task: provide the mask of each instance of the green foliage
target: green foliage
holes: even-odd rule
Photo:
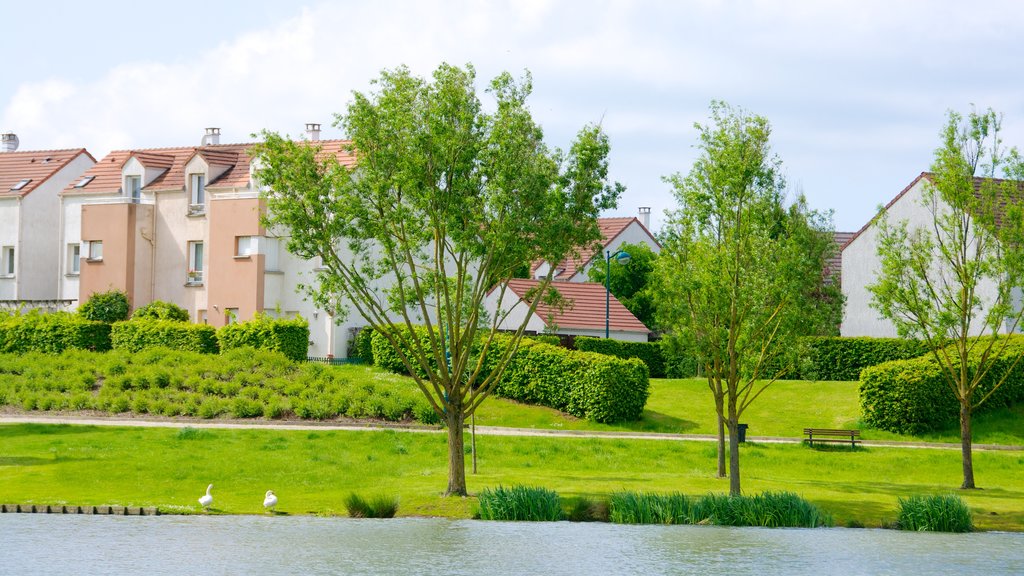
[[[190,319],[187,311],[174,303],[156,300],[135,310],[130,317],[134,320],[141,319],[168,320],[183,322],[188,322]]]
[[[374,332],[372,327],[367,326],[360,329],[356,336],[355,340],[353,344],[354,356],[364,360],[366,364],[370,365],[374,364],[373,350],[372,345]]]
[[[897,527],[901,530],[962,533],[973,531],[972,513],[966,503],[958,495],[944,495],[922,496],[917,495],[898,499],[898,511]]]
[[[572,502],[565,514],[566,519],[573,522],[609,522],[609,507],[607,501],[584,497],[580,497],[570,502]]]
[[[217,330],[217,340],[222,351],[246,347],[279,351],[292,360],[301,361],[306,359],[309,345],[309,331],[308,322],[300,317],[292,319],[276,319],[258,312],[252,319],[246,322],[229,324]]]
[[[652,378],[664,378],[666,374],[666,367],[660,342],[633,342],[581,336],[575,338],[575,345],[578,350],[591,352],[624,358],[639,358],[647,365]]]
[[[203,324],[195,324],[169,319],[157,319],[152,315],[147,315],[140,318],[134,318],[129,321],[113,323],[111,331],[113,349],[135,352],[148,348],[161,347],[174,350],[195,352],[215,355],[218,351],[217,331],[211,326]]]
[[[72,349],[95,350],[100,351],[109,350],[111,345],[111,325],[98,321],[88,320],[78,315],[65,312],[57,312],[47,314],[34,310],[24,315],[8,315],[0,316],[0,353],[21,353],[35,351],[56,354]]]
[[[827,381],[847,381],[858,380],[862,369],[895,360],[904,360],[918,357],[928,352],[926,345],[920,341],[897,338],[879,338],[859,337],[855,338],[827,337],[808,337],[803,340],[804,350],[799,366],[799,375],[801,379]]]
[[[656,321],[653,295],[649,287],[654,278],[653,273],[657,256],[646,243],[635,244],[623,243],[619,249],[630,255],[630,262],[624,266],[613,263],[609,266],[603,265],[592,266],[588,272],[588,280],[604,285],[606,268],[611,269],[609,290],[635,317],[652,330],[656,328]]]
[[[959,420],[960,404],[949,391],[949,385],[944,369],[930,353],[915,359],[895,361],[864,369],[861,373],[860,397],[864,423],[869,426],[896,433],[917,434],[949,427]],[[1024,352],[1024,337],[1012,336],[1005,351],[998,359],[982,364],[981,357],[986,346],[979,346],[969,359],[967,373],[972,376],[984,367],[989,371],[978,381],[977,395],[993,394],[979,410],[990,411],[1024,402],[1024,364],[1016,361]],[[960,363],[954,360],[953,368],[959,372]],[[995,385],[1005,377],[1005,381],[993,392]],[[944,354],[953,355],[954,344]]]
[[[540,343],[556,346],[561,346],[561,339],[559,336],[550,334],[537,334],[527,337],[531,340]]]
[[[77,313],[85,319],[103,322],[110,324],[120,321],[127,320],[130,307],[127,294],[119,290],[111,290],[103,293],[94,293],[83,303],[79,306]]]
[[[708,495],[694,499],[678,493],[663,495],[639,492],[619,492],[612,495],[610,502],[610,520],[615,523],[630,524],[707,524],[731,526],[790,527],[812,528],[833,525],[832,518],[812,504],[795,494],[787,492],[766,492],[754,496]]]
[[[563,512],[559,495],[553,491],[538,487],[514,486],[507,488],[500,486],[494,489],[486,488],[479,493],[479,517],[484,520],[521,521],[557,521],[563,519]]]
[[[379,496],[369,499],[365,499],[357,494],[351,493],[345,500],[345,507],[350,517],[355,518],[393,518],[397,513],[399,506],[399,501],[397,497]]]

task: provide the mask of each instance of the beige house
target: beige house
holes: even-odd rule
[[[54,263],[60,259],[61,246],[58,241],[61,225],[59,205],[59,193],[95,163],[95,159],[83,148],[62,150],[17,151],[18,139],[14,133],[0,134],[0,300],[12,307],[23,307],[53,309],[62,307],[59,294],[60,277]]]

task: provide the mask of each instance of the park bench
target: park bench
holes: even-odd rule
[[[804,434],[809,445],[813,446],[815,442],[826,443],[850,443],[854,448],[859,441],[861,431],[848,429],[834,429],[804,428]]]

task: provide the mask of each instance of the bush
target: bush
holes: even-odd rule
[[[890,362],[863,369],[860,378],[860,400],[864,423],[871,427],[902,434],[917,434],[956,426],[959,420],[960,404],[950,390],[942,369],[930,354],[915,359]],[[980,413],[1009,406],[1024,400],[1024,361],[1020,361],[1001,386],[975,413]],[[974,394],[975,401],[987,394],[1006,372],[1017,358],[1024,354],[1024,337],[1013,336],[1002,356],[994,363]],[[969,359],[971,372],[977,370],[977,354]]]
[[[130,308],[128,298],[125,292],[118,290],[113,290],[102,293],[93,293],[88,300],[81,304],[76,312],[86,319],[111,324],[115,322],[127,320]]]
[[[350,517],[355,518],[393,518],[398,510],[399,502],[396,497],[379,496],[369,500],[364,499],[358,495],[352,492],[345,500],[345,507]]]
[[[353,352],[349,355],[361,359],[368,364],[374,364],[372,341],[374,332],[373,327],[367,326],[360,329],[356,335],[352,346]]]
[[[258,312],[250,321],[226,325],[217,331],[217,337],[221,351],[247,347],[279,351],[291,360],[302,361],[306,360],[309,344],[309,329],[308,322],[300,317],[292,319],[275,319]]]
[[[906,499],[898,498],[898,504],[899,508],[897,526],[900,530],[946,532],[969,532],[973,530],[973,525],[971,511],[963,500],[958,496],[952,495],[918,496],[912,496]]]
[[[494,489],[486,488],[479,493],[479,517],[484,520],[529,521],[557,521],[563,519],[563,514],[560,497],[556,492],[542,488],[536,487],[514,486],[510,488],[499,487]]]
[[[206,354],[216,354],[218,350],[217,331],[211,326],[203,324],[192,324],[175,320],[167,320],[143,318],[113,324],[111,331],[111,338],[114,349],[136,352],[150,348],[161,347],[173,350],[196,352]]]
[[[858,380],[862,369],[895,360],[904,360],[918,357],[928,353],[926,346],[920,341],[895,338],[880,338],[858,337],[854,338],[828,337],[814,337],[804,339],[805,353],[800,365],[799,375],[801,379],[827,381],[849,381]]]
[[[613,494],[609,503],[611,522],[629,524],[708,524],[732,526],[791,527],[804,527],[809,528],[832,525],[832,518],[812,504],[795,494],[787,492],[767,492],[753,496],[707,495],[695,500],[678,493],[663,495],[627,492]]]
[[[174,303],[157,300],[135,310],[131,317],[132,320],[146,319],[157,320],[168,320],[182,322],[188,322],[190,319],[187,311]]]
[[[623,358],[639,358],[647,365],[652,378],[664,378],[666,374],[665,360],[662,351],[662,345],[658,342],[632,342],[581,336],[575,338],[576,349],[583,351],[588,351]]]
[[[70,349],[77,349],[101,351],[109,350],[111,345],[110,337],[111,325],[102,322],[88,320],[75,314],[64,312],[58,312],[46,314],[34,310],[24,315],[16,315],[0,316],[0,352],[13,353],[24,353],[34,351],[50,354],[58,354]]]
[[[531,340],[535,341],[539,343],[546,344],[554,346],[561,346],[561,339],[559,336],[550,334],[538,334],[527,337]]]

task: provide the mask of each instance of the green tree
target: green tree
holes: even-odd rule
[[[532,88],[529,74],[518,81],[505,72],[492,81],[488,91],[495,101],[494,112],[484,112],[477,94],[474,69],[441,65],[429,80],[415,76],[404,67],[381,73],[371,94],[355,93],[346,113],[335,122],[350,138],[356,166],[344,168],[333,155],[322,156],[316,144],[295,142],[273,133],[264,133],[264,142],[256,148],[259,180],[268,188],[266,225],[287,231],[287,250],[303,258],[319,258],[324,265],[306,291],[323,308],[339,312],[349,306],[393,346],[448,430],[448,495],[466,495],[463,423],[491,393],[538,302],[549,293],[550,276],[542,280],[510,345],[501,352],[495,371],[483,374],[484,357],[493,352],[496,329],[509,314],[482,315],[483,300],[491,291],[506,309],[512,296],[504,284],[523,263],[541,259],[552,262],[579,256],[580,247],[594,246],[601,236],[596,219],[601,210],[614,206],[623,187],[607,182],[608,139],[598,126],[583,127],[568,152],[548,148],[526,102]],[[423,323],[427,328],[425,341],[416,338],[412,326]]]
[[[926,226],[912,227],[905,221],[890,223],[884,211],[880,214],[878,251],[881,267],[876,283],[868,287],[873,296],[872,305],[895,325],[900,336],[923,340],[942,369],[948,387],[960,403],[960,430],[964,489],[975,488],[972,454],[971,414],[996,391],[1013,369],[1008,369],[985,394],[976,394],[978,387],[1008,345],[1007,333],[1016,332],[1023,311],[1019,307],[1020,287],[1024,286],[1024,219],[1020,180],[1024,179],[1024,164],[1015,149],[1004,154],[1000,141],[1001,118],[990,109],[980,114],[973,110],[966,117],[951,111],[929,174],[923,187],[921,202],[930,215]],[[998,181],[995,176],[1001,173],[1011,179]],[[977,338],[988,333],[991,338]]]
[[[623,243],[620,249],[630,254],[630,262],[625,266],[614,264],[610,265],[610,279],[609,288],[611,292],[627,309],[650,329],[656,329],[653,297],[649,285],[652,279],[657,256],[646,243],[637,244]],[[599,252],[598,263],[589,269],[588,278],[591,282],[604,283],[606,266],[600,260],[603,255]]]
[[[79,306],[77,313],[86,319],[110,323],[126,320],[129,314],[130,304],[126,293],[119,290],[111,290],[101,293],[94,293],[83,303]]]
[[[687,176],[677,174],[666,179],[672,185],[680,207],[670,217],[657,266],[656,300],[663,327],[684,343],[702,365],[719,416],[718,475],[725,476],[725,428],[729,433],[729,463],[730,493],[741,492],[737,425],[742,414],[773,381],[793,368],[799,336],[814,332],[836,317],[836,303],[842,300],[835,287],[823,284],[824,265],[835,250],[828,218],[809,209],[802,197],[786,207],[780,161],[769,150],[770,125],[766,119],[719,102],[711,102],[711,123],[697,126],[700,154]]]

